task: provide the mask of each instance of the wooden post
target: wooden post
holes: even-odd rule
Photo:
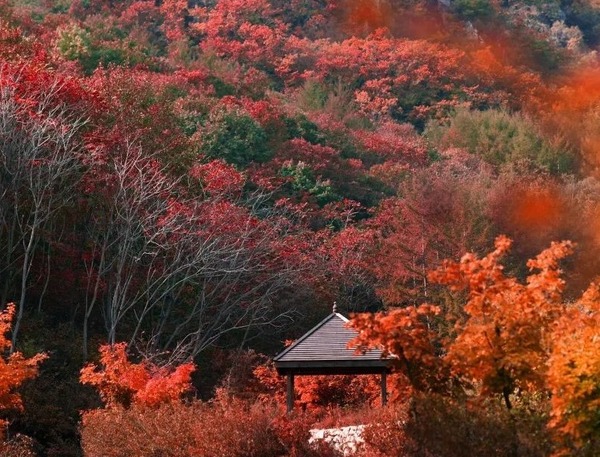
[[[290,374],[287,375],[287,411],[288,413],[292,411],[294,403],[294,375],[290,373]]]
[[[382,406],[385,406],[387,403],[387,373],[388,372],[384,371],[381,374],[381,394]]]

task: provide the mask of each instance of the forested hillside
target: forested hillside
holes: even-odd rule
[[[589,0],[0,0],[0,307],[0,419],[4,427],[0,456],[328,456],[338,451],[308,444],[309,428],[365,424],[359,456],[596,456],[600,454],[600,288],[595,283],[600,265],[600,3]],[[276,375],[270,359],[330,313],[333,302],[359,332],[359,347],[379,346],[394,358],[390,406],[379,409],[378,380],[367,376],[299,377],[296,412],[285,415],[285,380]]]

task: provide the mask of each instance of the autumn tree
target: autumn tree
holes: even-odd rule
[[[284,259],[279,252],[277,232],[285,229],[283,220],[260,221],[242,203],[260,206],[263,199],[260,195],[235,203],[227,199],[227,193],[216,192],[223,177],[219,174],[199,174],[207,190],[213,189],[204,201],[179,195],[178,181],[169,177],[167,169],[157,159],[145,155],[136,144],[124,144],[122,150],[116,151],[109,166],[108,182],[88,224],[87,253],[84,259],[86,274],[84,333],[86,337],[89,318],[100,303],[109,341],[113,345],[119,336],[119,329],[129,326],[128,338],[132,345],[143,333],[148,352],[178,349],[171,353],[174,358],[194,356],[226,334],[236,331],[244,332],[256,325],[267,325],[288,311],[273,312],[269,304],[276,293],[288,287],[292,283],[296,266]],[[229,184],[240,185],[235,179]]]
[[[144,271],[158,271],[162,260],[160,218],[164,216],[168,203],[167,199],[175,183],[168,180],[156,160],[143,157],[139,147],[126,141],[122,149],[117,147],[104,177],[108,180],[96,205],[96,210],[91,213],[87,226],[87,253],[83,259],[86,273],[85,308],[83,319],[83,355],[87,358],[88,322],[98,302],[103,302],[103,310],[110,344],[115,344],[117,336],[117,327],[127,313],[147,294],[152,294],[154,289],[149,285],[140,288],[138,277],[143,278]],[[159,278],[148,278],[151,284],[161,283],[167,276],[162,274]]]
[[[502,397],[508,410],[525,394],[550,395],[551,420],[548,425],[559,435],[558,450],[592,455],[597,451],[598,360],[594,346],[600,328],[598,318],[599,287],[593,282],[578,301],[569,302],[564,299],[565,282],[561,276],[560,261],[573,252],[574,244],[568,241],[556,242],[526,263],[530,272],[524,283],[505,273],[501,261],[511,247],[511,240],[504,236],[496,238],[494,251],[481,258],[471,253],[464,255],[459,262],[445,261],[442,267],[430,273],[430,280],[447,286],[453,294],[464,297],[464,304],[461,308],[425,305],[394,310],[381,315],[357,315],[351,323],[361,333],[355,342],[359,348],[381,346],[415,388],[429,392],[439,384],[460,385],[463,396],[479,398]],[[410,361],[438,384],[423,384],[415,382],[423,378],[412,378]],[[440,320],[453,324],[451,330],[439,324]]]
[[[384,356],[392,358],[395,369],[399,376],[396,388],[401,392],[410,394],[413,389],[424,391],[444,389],[443,384],[444,367],[439,358],[439,354],[436,348],[439,338],[431,328],[431,322],[440,311],[438,307],[427,305],[393,310],[387,313],[371,314],[357,314],[351,320],[351,326],[359,331],[359,335],[350,345],[358,350],[363,350],[373,347],[379,347],[383,349]]]
[[[73,87],[71,83],[44,73],[41,68],[24,66],[19,69],[6,66],[0,69],[1,88],[0,93],[0,165],[3,171],[0,178],[0,238],[6,243],[0,266],[3,278],[0,302],[5,303],[9,292],[16,294],[18,298],[15,324],[12,335],[13,346],[17,340],[31,285],[31,272],[34,256],[40,245],[42,234],[55,220],[59,211],[72,202],[79,177],[81,164],[78,156],[81,146],[78,133],[85,122],[71,111],[62,100],[73,95]]]
[[[44,354],[38,354],[27,359],[21,352],[13,351],[8,357],[6,354],[13,345],[7,335],[11,328],[16,309],[15,304],[9,304],[5,310],[0,313],[0,350],[4,355],[0,359],[0,378],[2,381],[0,384],[0,410],[4,416],[9,411],[19,411],[23,409],[23,406],[20,395],[14,391],[18,387],[25,381],[36,377],[38,372],[38,366],[47,356]],[[9,422],[5,419],[0,419],[0,426],[5,427]],[[4,438],[4,431],[0,435]]]
[[[287,25],[278,18],[277,12],[270,2],[263,0],[242,1],[238,0],[223,0],[218,2],[212,7],[196,8],[190,13],[199,19],[190,27],[192,32],[200,37],[200,47],[207,52],[215,52],[220,56],[234,57],[241,62],[250,63],[255,66],[272,69],[279,55],[286,38]]]
[[[598,440],[600,424],[598,420],[598,410],[600,403],[600,360],[597,342],[600,331],[600,290],[598,284],[594,283],[590,286],[579,300],[570,306],[568,310],[554,323],[551,334],[552,350],[548,363],[547,383],[551,393],[551,416],[550,425],[559,435],[562,445],[562,454],[569,455],[577,450],[583,455],[595,455],[600,448],[600,444]]]
[[[162,403],[176,401],[185,393],[191,390],[191,375],[195,370],[194,363],[187,363],[179,365],[173,368],[157,366],[146,360],[136,364],[129,361],[126,351],[128,346],[123,343],[112,345],[104,345],[99,348],[101,368],[94,364],[88,364],[81,371],[80,379],[82,383],[91,385],[97,389],[102,399],[108,408],[119,406],[127,408],[133,403],[137,403],[150,407],[156,406]]]
[[[440,155],[442,160],[426,168],[410,171],[404,167],[405,178],[396,178],[400,181],[397,190],[400,197],[391,197],[381,202],[369,224],[376,234],[373,250],[374,261],[366,264],[377,279],[376,286],[379,296],[387,305],[398,305],[408,303],[419,303],[430,300],[435,291],[428,277],[430,271],[438,267],[445,258],[460,258],[461,254],[468,251],[483,251],[491,243],[496,229],[488,213],[490,196],[504,192],[504,183],[502,179],[495,179],[489,168],[482,161],[459,150],[450,150]],[[390,173],[402,171],[391,167]],[[377,173],[384,173],[381,167]]]
[[[496,238],[496,250],[481,259],[473,254],[467,254],[458,262],[446,261],[443,266],[429,274],[429,279],[437,283],[447,285],[452,292],[466,294],[466,302],[461,309],[424,305],[391,311],[387,316],[356,316],[353,325],[362,333],[357,342],[363,347],[368,346],[370,341],[396,356],[409,376],[411,365],[430,367],[426,372],[439,378],[440,373],[453,376],[483,396],[502,395],[508,409],[512,406],[510,396],[515,390],[532,391],[543,389],[546,375],[545,364],[550,348],[549,337],[551,326],[564,310],[562,298],[565,283],[560,277],[558,261],[573,252],[570,242],[556,243],[527,263],[532,272],[524,285],[515,278],[504,274],[501,259],[511,246],[511,241],[503,236]],[[452,328],[441,326],[448,334],[439,334],[433,331],[432,324],[438,314],[449,323],[454,323]],[[425,384],[425,390],[433,388]]]
[[[526,284],[521,284],[516,278],[505,275],[500,260],[512,243],[505,237],[497,237],[494,252],[480,259],[471,254],[464,255],[460,262],[448,262],[439,270],[430,275],[433,280],[446,285],[454,292],[463,291],[467,293],[467,301],[463,308],[464,316],[459,316],[455,328],[457,336],[447,347],[446,361],[450,364],[453,373],[468,382],[479,386],[482,395],[502,394],[507,407],[511,408],[510,396],[517,388],[521,391],[534,391],[543,389],[546,375],[545,363],[550,349],[550,327],[565,310],[562,294],[566,282],[560,277],[559,260],[572,253],[573,248],[570,242],[554,243],[535,258],[528,261],[527,266],[532,272],[527,278]]]

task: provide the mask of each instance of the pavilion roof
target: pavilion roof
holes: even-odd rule
[[[346,326],[349,319],[334,311],[299,339],[275,357],[274,361],[277,369],[281,374],[293,372],[299,374],[355,374],[380,372],[387,367],[387,360],[382,358],[382,351],[375,348],[364,353],[356,353],[355,349],[348,347],[348,343],[358,335],[357,331]]]

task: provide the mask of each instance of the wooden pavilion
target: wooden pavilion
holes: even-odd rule
[[[389,360],[382,358],[382,351],[374,349],[362,354],[357,354],[354,349],[348,348],[348,343],[357,336],[357,332],[345,325],[350,321],[338,312],[334,303],[333,312],[299,339],[274,358],[275,366],[279,374],[287,376],[287,408],[288,412],[292,410],[294,402],[294,377],[302,375],[381,374],[381,397],[383,406],[387,401],[387,374],[389,370]]]

